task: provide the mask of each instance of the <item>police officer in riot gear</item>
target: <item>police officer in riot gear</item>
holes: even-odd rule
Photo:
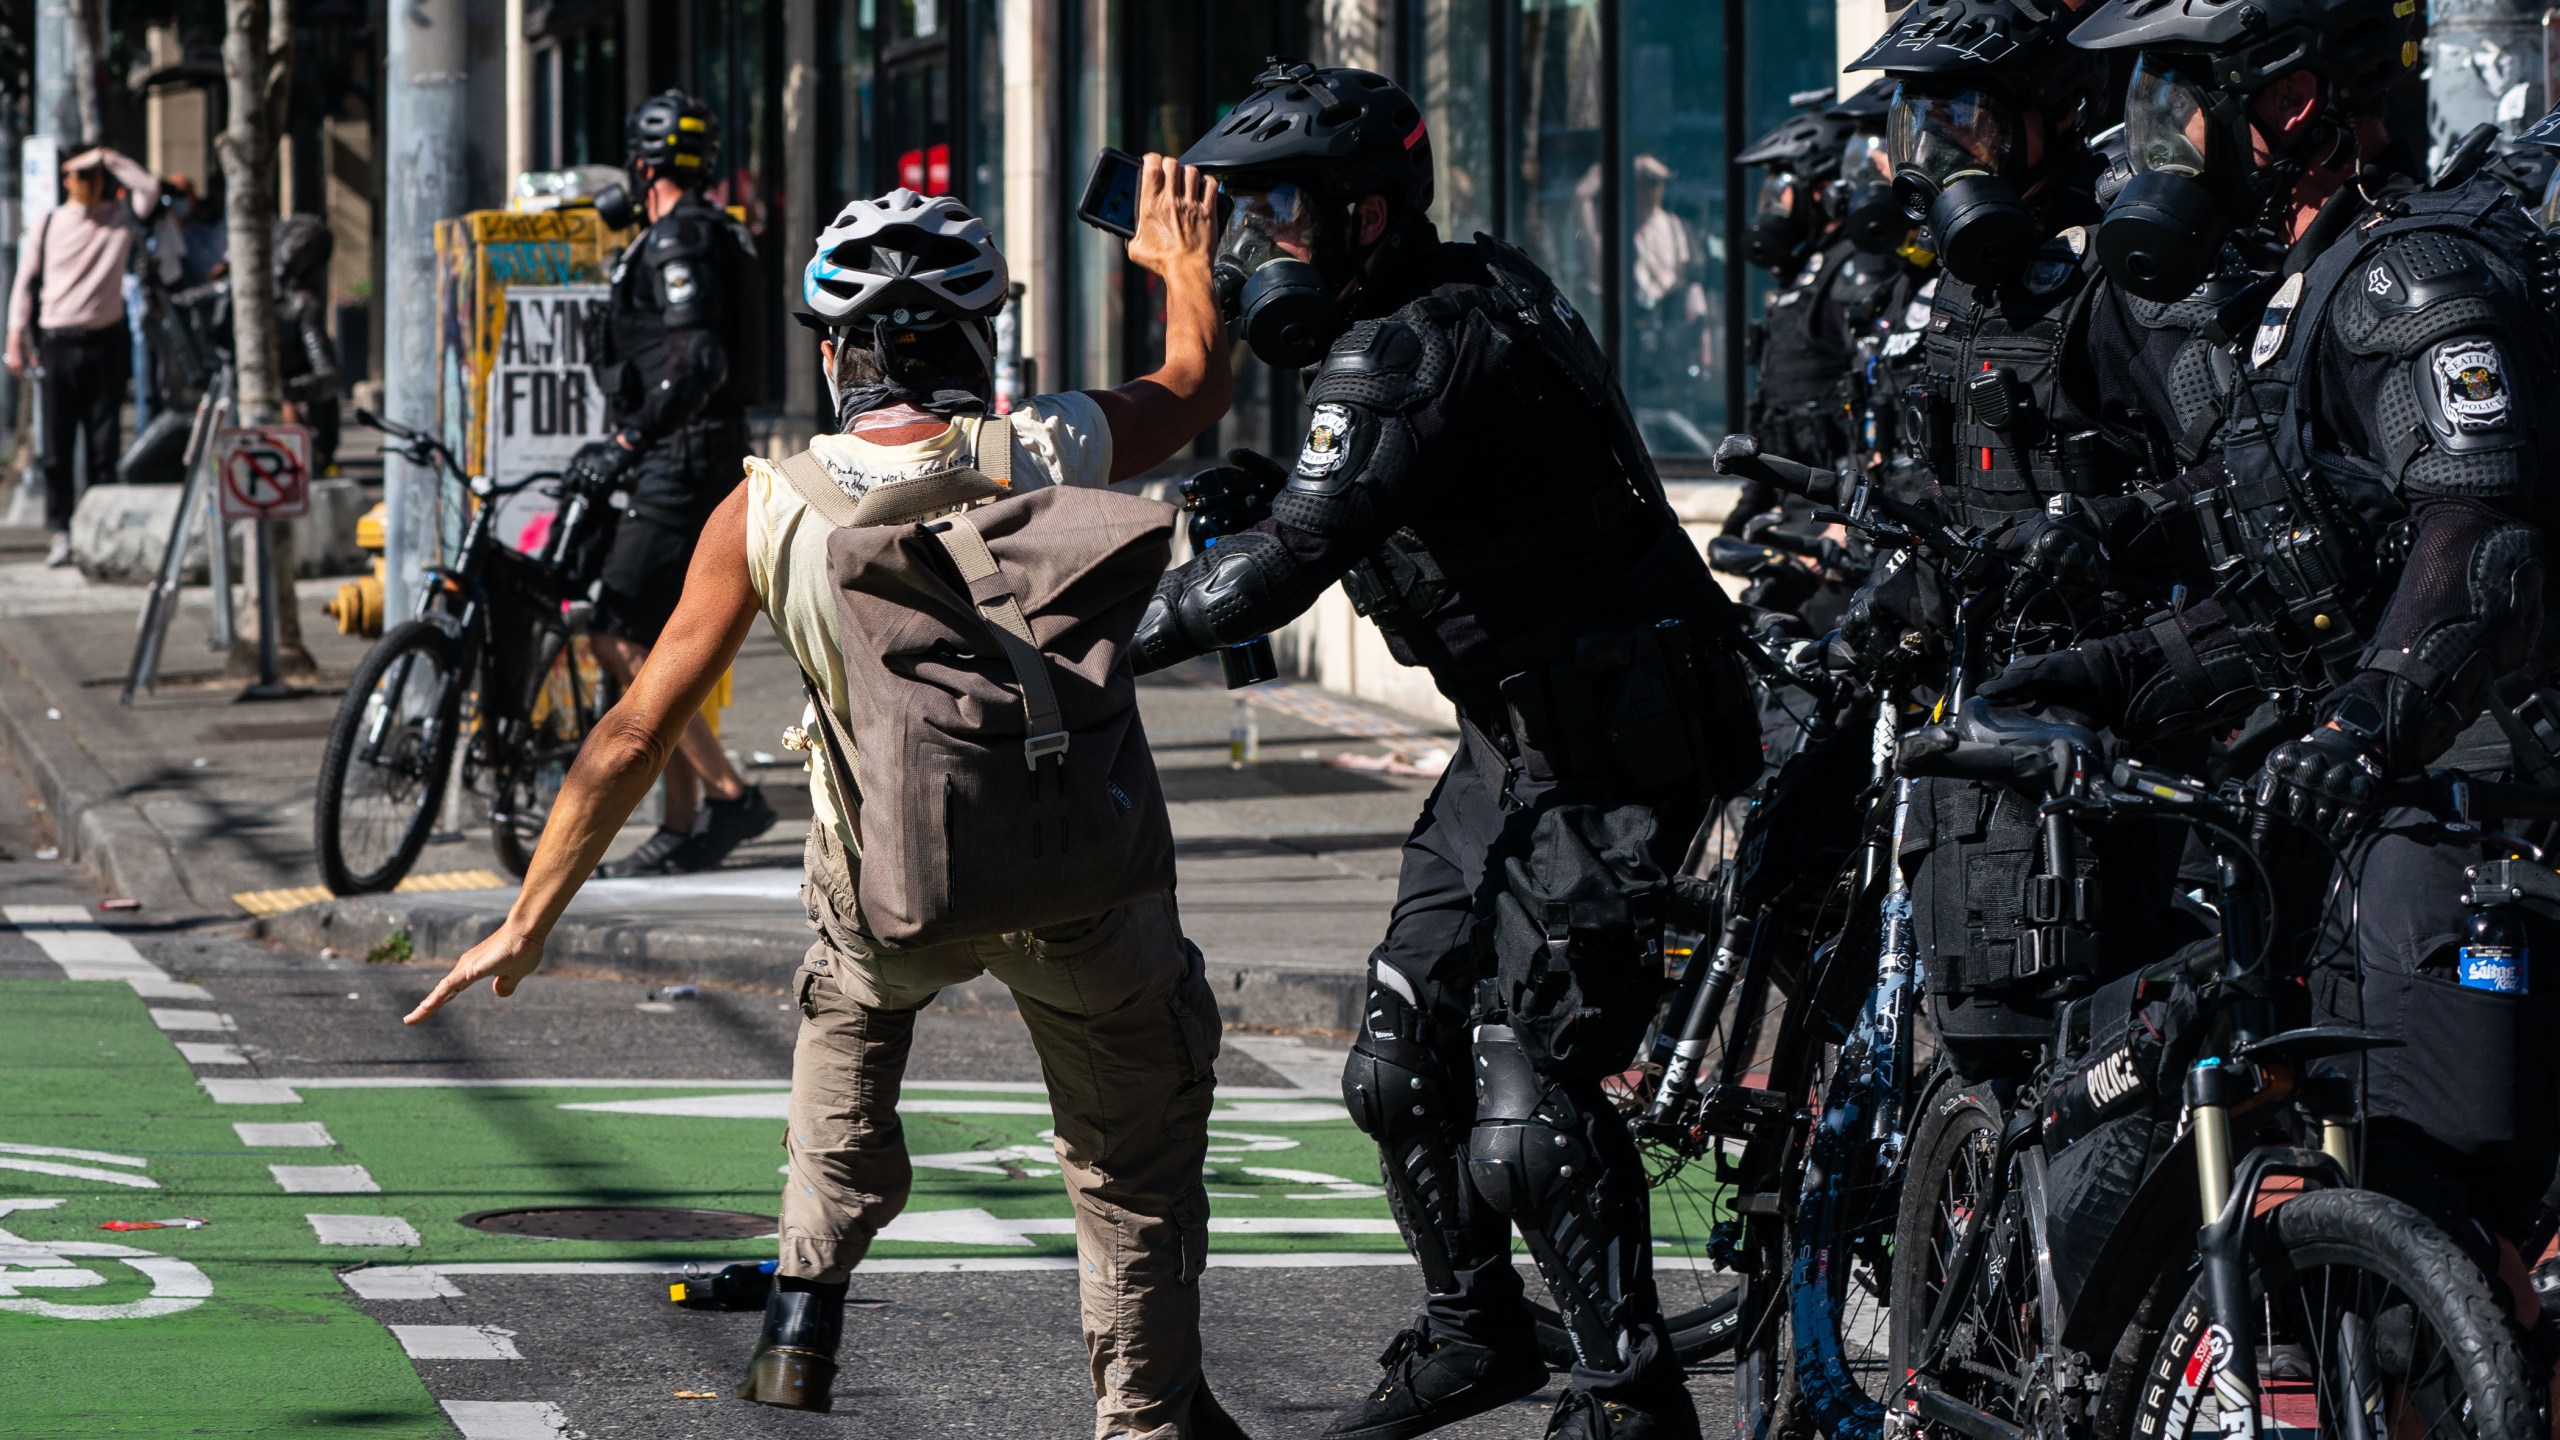
[[[2552,504],[2536,455],[2560,437],[2550,246],[2506,179],[2461,165],[2427,185],[2384,119],[2395,92],[2416,80],[2422,17],[2396,0],[2261,0],[2246,23],[2215,8],[2180,11],[2111,0],[2074,34],[2076,45],[2139,52],[2126,104],[2135,175],[2100,228],[2100,255],[2131,282],[2169,284],[2201,249],[2235,233],[2282,248],[2276,271],[2249,294],[2234,337],[2247,348],[2224,401],[2218,456],[2132,517],[2108,513],[2110,550],[2179,552],[2214,591],[2181,621],[2052,659],[2019,693],[2050,697],[2058,680],[2102,678],[2097,699],[2227,722],[2263,693],[2275,698],[2255,729],[2282,740],[2256,771],[2254,802],[2340,838],[2372,804],[2376,783],[2437,763],[2550,777],[2549,697],[2533,692],[2547,575],[2542,528]],[[2485,857],[2481,845],[2384,833],[2356,840],[2346,857],[2362,888],[2332,886],[2312,995],[2321,1012],[2396,1034],[2408,1044],[2363,1058],[2370,1175],[2425,1209],[2520,1234],[2554,1170],[2545,1002],[2463,990],[2449,974],[2467,867]]]
[[[672,89],[643,101],[626,119],[627,172],[639,196],[608,189],[597,208],[617,228],[644,217],[647,226],[624,250],[613,272],[610,303],[594,359],[614,433],[579,450],[567,470],[571,481],[601,491],[626,488],[630,499],[606,557],[593,625],[598,652],[627,685],[673,613],[697,539],[709,514],[737,483],[747,450],[744,388],[735,373],[750,360],[745,322],[753,293],[754,241],[745,228],[701,193],[714,178],[718,149],[717,121],[701,100]],[[659,831],[602,873],[627,876],[706,869],[776,822],[760,789],[744,784],[705,722],[695,723],[668,768],[667,809]]]
[[[2212,307],[2199,301],[2161,307],[2127,295],[2100,270],[2090,239],[2099,214],[2091,193],[2104,165],[2090,146],[2116,99],[2105,60],[2070,48],[2073,11],[1992,0],[1916,0],[1851,69],[1883,68],[1896,83],[1888,129],[1893,191],[1925,226],[1941,267],[1918,358],[1921,380],[1906,391],[1899,441],[1933,480],[1934,501],[1951,523],[2018,556],[2071,547],[2046,538],[2054,519],[2097,497],[2126,494],[2173,472],[2175,441],[2193,428],[2206,387],[2183,379],[2208,372],[2213,344],[2198,334]],[[2094,928],[2094,945],[2056,970],[2020,936],[2022,909],[2040,863],[2035,810],[2001,787],[1934,779],[1916,783],[1915,832],[1905,850],[1933,1020],[1951,1064],[1969,1079],[2004,1073],[2047,1032],[2051,1001],[2150,955],[2154,927],[2120,923]],[[2145,613],[2165,601],[2131,572],[2107,590],[2086,567],[2043,589],[2017,592],[2019,608],[1977,647],[1994,667],[2011,641],[2047,644],[2095,631],[2111,612]],[[1946,636],[1941,576],[1897,553],[1850,604],[1842,636],[1871,655]],[[2135,875],[2154,861],[2153,848],[2098,833],[2081,863],[2118,874],[2110,892],[2170,894],[2166,875]]]
[[[1424,1314],[1385,1351],[1386,1377],[1326,1432],[1366,1440],[1413,1436],[1536,1391],[1546,1377],[1509,1249],[1516,1224],[1565,1312],[1578,1360],[1548,1433],[1573,1437],[1696,1436],[1699,1426],[1662,1324],[1650,1273],[1645,1178],[1635,1147],[1598,1085],[1632,1053],[1654,1000],[1666,883],[1712,800],[1754,779],[1759,759],[1748,693],[1731,658],[1732,612],[1673,516],[1606,363],[1574,309],[1523,254],[1496,240],[1441,244],[1430,221],[1431,151],[1418,107],[1384,76],[1277,61],[1185,160],[1217,175],[1236,203],[1217,277],[1238,329],[1267,361],[1313,364],[1310,429],[1268,516],[1169,574],[1139,628],[1135,651],[1143,671],[1249,640],[1287,622],[1340,579],[1404,664],[1424,665],[1463,717],[1464,741],[1406,847],[1398,897],[1343,1083],[1351,1114],[1378,1143],[1391,1201],[1429,1289]]]
[[[1856,286],[1860,250],[1841,233],[1839,163],[1854,123],[1826,114],[1833,95],[1825,90],[1794,96],[1802,108],[1734,158],[1740,164],[1766,167],[1747,234],[1746,260],[1777,278],[1762,317],[1750,329],[1747,358],[1758,370],[1748,415],[1750,429],[1767,451],[1820,466],[1836,464],[1849,448],[1842,390],[1851,355],[1830,294],[1846,282]],[[1776,494],[1748,485],[1735,515],[1760,512],[1777,504]],[[1731,520],[1726,533],[1739,533]]]

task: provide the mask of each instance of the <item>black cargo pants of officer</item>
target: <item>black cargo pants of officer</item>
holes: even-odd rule
[[[1547,1274],[1563,1269],[1591,1277],[1580,1303],[1615,1314],[1621,1353],[1594,1355],[1584,1335],[1572,1385],[1602,1395],[1638,1393],[1679,1377],[1652,1282],[1646,1171],[1622,1120],[1593,1080],[1542,1076],[1524,1047],[1499,1026],[1474,1026],[1488,953],[1471,932],[1488,875],[1500,884],[1500,857],[1521,853],[1538,810],[1558,799],[1555,786],[1515,775],[1505,806],[1505,761],[1484,736],[1471,726],[1403,848],[1400,882],[1386,937],[1373,953],[1370,993],[1344,1079],[1353,1117],[1377,1140],[1391,1205],[1426,1277],[1426,1327],[1513,1354],[1534,1353],[1535,1339],[1510,1245],[1511,1220],[1469,1179],[1469,1154],[1547,1146],[1555,1155],[1549,1200],[1520,1225]],[[1623,803],[1655,799],[1654,862],[1675,875],[1707,807],[1687,793],[1672,797],[1616,797]]]

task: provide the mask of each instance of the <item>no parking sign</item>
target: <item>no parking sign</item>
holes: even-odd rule
[[[295,424],[223,429],[216,436],[216,452],[221,480],[221,513],[225,519],[273,520],[298,517],[308,513],[311,457],[309,430]]]

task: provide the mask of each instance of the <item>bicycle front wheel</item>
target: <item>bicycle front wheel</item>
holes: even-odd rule
[[[335,716],[323,758],[315,802],[315,841],[325,882],[335,895],[386,892],[404,878],[428,840],[449,774],[464,683],[459,673],[461,647],[436,622],[412,619],[384,635],[359,666]]]
[[[2369,1191],[2329,1190],[2289,1199],[2260,1219],[2248,1251],[2258,1336],[2258,1427],[2263,1436],[2349,1435],[2458,1437],[2462,1440],[2524,1440],[2538,1430],[2524,1361],[2488,1281],[2448,1237],[2406,1204]],[[2229,1433],[2217,1384],[2231,1339],[2213,1317],[2200,1280],[2179,1308],[2143,1377],[2133,1433],[2162,1440]]]

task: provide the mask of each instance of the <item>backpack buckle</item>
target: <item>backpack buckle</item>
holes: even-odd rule
[[[1027,768],[1036,772],[1042,759],[1052,755],[1063,755],[1068,749],[1069,733],[1061,730],[1042,735],[1029,737],[1024,741],[1024,752]]]

